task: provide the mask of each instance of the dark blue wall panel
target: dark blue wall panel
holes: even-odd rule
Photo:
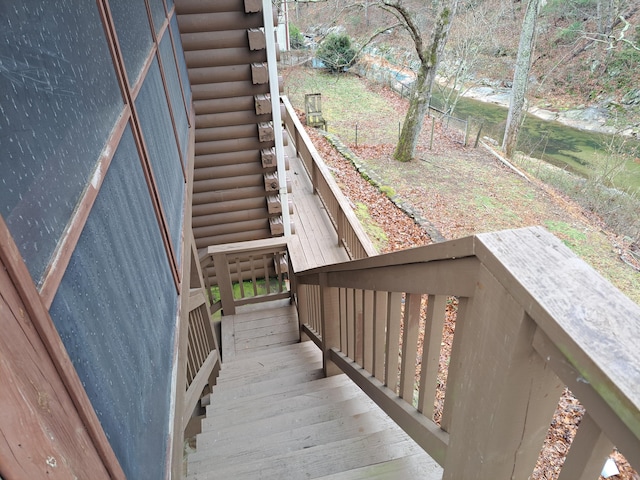
[[[167,100],[161,77],[158,61],[154,59],[136,101],[136,107],[139,114],[141,126],[149,154],[154,176],[157,183],[163,209],[168,222],[172,242],[178,262],[181,249],[183,212],[186,186],[181,167],[176,139],[171,122]]]
[[[127,129],[116,153],[50,310],[51,315],[117,456],[129,479],[164,479],[170,420],[170,406],[175,327],[178,308],[177,295],[162,239],[131,132]]]
[[[4,217],[34,280],[38,284],[90,178],[111,131],[124,106],[95,2],[31,0],[27,2],[0,2],[0,143],[2,150],[0,157],[0,214]]]

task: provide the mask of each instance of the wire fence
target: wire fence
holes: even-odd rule
[[[387,86],[403,98],[409,99],[414,90],[415,66],[411,61],[407,67],[403,67],[387,62],[370,62],[358,62],[353,68],[357,74],[377,83]],[[432,96],[429,107],[429,116],[442,121],[442,133],[452,140],[466,146],[470,145],[477,147],[482,130],[482,123],[469,118],[465,119],[448,114],[448,106],[441,100]],[[279,62],[281,66],[291,66],[304,65],[318,67],[314,63],[314,50],[301,49],[280,52]],[[355,125],[352,141],[356,144],[368,143],[368,132]],[[370,56],[375,58],[375,55],[369,52]],[[400,134],[401,125],[399,125],[398,134]],[[432,147],[432,138],[428,147]]]

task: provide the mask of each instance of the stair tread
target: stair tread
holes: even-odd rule
[[[312,381],[323,377],[325,372],[321,369],[317,369],[280,378],[266,380],[229,388],[214,389],[214,393],[212,396],[212,404],[222,405],[226,402],[231,402],[248,397],[257,396],[271,395],[280,391],[288,387],[295,388],[303,383]]]
[[[230,425],[253,422],[263,418],[273,417],[284,411],[293,412],[310,408],[321,405],[328,401],[338,402],[356,397],[362,393],[359,387],[348,380],[348,384],[340,384],[336,386],[335,382],[330,384],[323,388],[308,390],[296,395],[285,393],[269,397],[263,397],[256,400],[230,405],[221,412],[214,408],[209,410],[203,424],[203,430],[208,427],[215,428],[223,428]],[[321,382],[326,379],[321,379],[311,383]]]
[[[414,455],[407,456],[379,463],[320,477],[316,480],[388,480],[405,479],[442,480],[443,469],[430,457],[425,452],[421,452]]]
[[[322,361],[317,359],[313,359],[307,362],[301,362],[294,364],[281,367],[272,367],[264,371],[265,369],[249,372],[245,375],[239,375],[222,378],[217,383],[216,387],[221,388],[232,388],[250,383],[254,383],[272,380],[278,378],[283,378],[300,373],[322,368]]]
[[[324,422],[313,424],[303,424],[287,430],[263,435],[248,434],[241,441],[229,442],[227,437],[218,435],[215,439],[206,436],[198,437],[198,446],[204,449],[203,454],[196,453],[191,460],[195,462],[219,459],[226,462],[236,458],[240,459],[245,458],[249,455],[255,460],[309,448],[324,444],[377,432],[382,430],[395,428],[395,424],[381,412],[374,409],[368,411],[351,415],[341,415],[337,418]]]
[[[236,398],[233,402],[218,402],[216,395],[211,396],[218,406],[222,403],[226,403],[224,411],[229,412],[230,416],[235,410],[250,409],[254,404],[256,409],[265,404],[278,403],[290,398],[301,396],[310,395],[328,388],[338,387],[344,385],[354,383],[344,374],[328,377],[323,377],[311,382],[306,382],[299,385],[290,385],[275,393],[267,394],[257,394],[253,396]],[[218,407],[211,408],[207,407],[207,417],[212,418],[216,415]]]
[[[328,404],[323,404],[292,412],[282,412],[270,417],[258,419],[248,423],[231,424],[224,427],[217,427],[214,420],[206,423],[206,429],[196,438],[206,443],[214,443],[219,440],[228,441],[232,438],[237,439],[254,436],[264,436],[294,429],[303,425],[315,425],[347,416],[362,414],[375,409],[374,405],[370,400],[356,397]]]
[[[196,479],[214,478],[255,479],[271,479],[275,478],[298,479],[315,478],[391,460],[418,453],[422,450],[413,442],[408,440],[405,432],[384,430],[379,432],[316,446],[305,449],[273,456],[265,459],[252,460],[250,454],[243,458],[234,459],[230,463],[221,464],[219,460],[212,462],[201,462],[194,464],[189,478]]]
[[[321,359],[321,351],[314,345],[312,347],[298,347],[299,344],[294,344],[289,347],[295,347],[284,351],[280,351],[268,354],[264,351],[262,355],[257,354],[252,356],[242,357],[223,363],[221,369],[221,375],[240,371],[243,372],[259,366],[278,365],[289,360],[295,360],[301,358],[306,358],[313,355]]]

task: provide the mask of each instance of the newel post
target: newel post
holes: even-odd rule
[[[330,349],[334,347],[340,348],[340,328],[339,305],[339,293],[338,288],[328,286],[327,277],[327,273],[319,273],[321,311],[321,328],[324,372],[327,377],[343,373],[330,359]]]
[[[446,397],[451,416],[449,446],[447,451],[443,480],[474,479],[527,479],[532,473],[549,425],[564,385],[531,346],[536,327],[535,323],[485,266],[480,265],[474,296],[469,300],[457,357],[451,359]]]
[[[223,313],[225,315],[235,315],[235,304],[233,296],[233,288],[231,275],[226,255],[223,253],[213,253],[213,259],[220,295]]]

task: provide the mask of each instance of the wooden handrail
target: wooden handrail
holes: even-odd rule
[[[561,393],[566,384],[588,412],[567,458],[563,478],[596,478],[614,443],[636,469],[640,466],[640,354],[640,306],[631,301],[543,228],[535,227],[487,234],[304,271],[296,273],[296,284],[307,286],[307,299],[304,330],[323,348],[327,375],[344,371],[444,467],[444,479],[527,478],[532,472]],[[434,404],[444,317],[455,311],[455,330],[440,424],[433,420]],[[424,330],[424,341],[418,341],[420,328]]]
[[[294,237],[278,237],[267,239],[210,246],[199,253],[200,264],[204,269],[215,267],[215,275],[212,280],[209,275],[204,275],[208,282],[207,289],[210,295],[212,286],[217,286],[220,296],[219,305],[224,315],[234,315],[237,306],[291,297],[291,290],[284,288],[285,279],[289,272],[294,272],[291,265],[292,259],[288,249]],[[258,285],[259,281],[265,281],[266,293],[258,293]],[[277,285],[272,292],[269,283],[269,278],[277,278]],[[237,284],[240,292],[239,298],[233,293],[234,284]],[[249,282],[249,291],[245,292],[244,282]],[[216,305],[215,299],[211,298],[211,303]]]
[[[334,179],[322,158],[315,148],[287,97],[281,96],[286,112],[284,119],[285,125],[297,154],[301,159],[313,186],[314,191],[319,197],[323,204],[338,235],[338,243],[345,248],[351,259],[359,259],[377,255],[377,251],[356,216]]]

